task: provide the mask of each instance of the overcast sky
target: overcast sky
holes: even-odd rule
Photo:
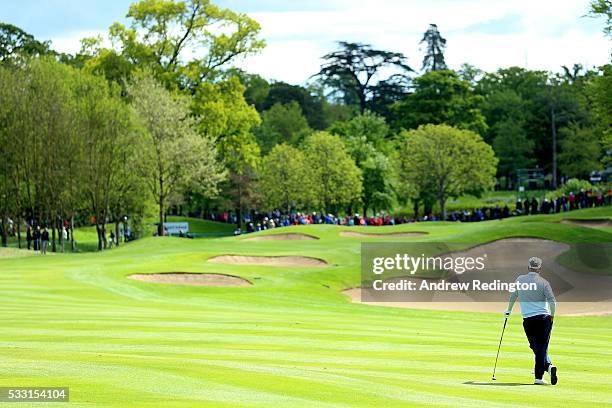
[[[238,63],[242,68],[267,78],[302,84],[319,69],[321,56],[336,48],[336,41],[342,40],[367,43],[376,48],[405,53],[412,68],[420,69],[422,60],[419,42],[429,23],[436,23],[447,42],[446,60],[451,68],[458,68],[464,61],[487,71],[515,65],[536,69],[558,71],[561,65],[581,63],[589,67],[609,62],[610,42],[602,34],[603,21],[583,16],[588,12],[589,0],[327,0],[284,1],[280,0],[212,0],[218,5],[249,14],[262,25],[262,37],[268,42],[265,50]],[[56,50],[70,52],[78,51],[80,38],[105,33],[113,21],[126,22],[125,15],[132,0],[0,0],[0,20],[16,25],[42,39],[51,39]]]

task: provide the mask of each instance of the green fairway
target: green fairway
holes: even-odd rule
[[[551,357],[558,366],[560,379],[557,387],[533,387],[532,357],[517,313],[510,318],[498,363],[496,383],[490,380],[503,319],[503,309],[497,314],[427,311],[351,304],[341,290],[359,285],[360,242],[377,238],[341,238],[338,233],[350,227],[324,226],[289,227],[262,233],[303,232],[321,239],[306,241],[252,241],[239,237],[195,239],[145,238],[105,252],[23,257],[21,251],[0,249],[0,284],[2,331],[0,342],[0,386],[70,386],[70,404],[50,404],[54,407],[236,407],[395,407],[418,406],[445,407],[541,407],[612,406],[612,349],[612,317],[556,317],[550,348]],[[612,233],[606,230],[558,223],[564,214],[475,223],[422,223],[379,228],[375,231],[424,231],[426,236],[392,239],[410,241],[484,242],[510,236],[532,236],[570,242],[612,242]],[[125,279],[128,274],[158,272],[208,272],[241,276],[254,284],[248,287],[196,287],[142,282]],[[330,263],[327,267],[293,267],[232,265],[209,263],[205,259],[220,254],[261,255],[298,255],[320,258]],[[610,218],[610,207],[571,213],[572,218]],[[232,232],[223,225],[194,223],[194,232]]]

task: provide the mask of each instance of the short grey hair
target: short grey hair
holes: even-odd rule
[[[528,266],[529,270],[533,270],[536,271],[541,269],[543,263],[541,258],[537,257],[531,257],[528,262]]]

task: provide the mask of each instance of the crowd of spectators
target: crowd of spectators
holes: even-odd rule
[[[516,216],[557,213],[612,204],[612,194],[605,195],[590,190],[562,195],[550,199],[544,198],[539,200],[535,197],[521,199],[517,199],[513,208],[507,205],[502,206],[496,205],[450,212],[447,216],[447,221],[464,222],[475,222],[500,219]],[[432,213],[427,214],[421,217],[397,216],[389,214],[378,214],[368,217],[356,213],[347,215],[321,214],[317,212],[294,212],[288,213],[278,210],[266,213],[254,212],[246,214],[243,219],[246,230],[236,229],[235,234],[249,233],[269,229],[294,225],[325,224],[351,226],[372,226],[395,225],[413,222],[440,221],[441,217]],[[210,213],[208,218],[215,221],[237,224],[236,212],[223,212],[221,213]]]

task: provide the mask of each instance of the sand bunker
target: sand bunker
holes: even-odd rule
[[[285,233],[281,234],[277,234],[258,236],[247,238],[244,240],[253,241],[259,241],[280,240],[282,241],[287,240],[318,240],[319,238],[314,236],[298,233]]]
[[[570,248],[567,244],[554,241],[530,238],[511,238],[491,242],[462,251],[453,252],[457,256],[473,256],[478,254],[486,253],[489,259],[495,259],[512,270],[516,270],[518,274],[525,269],[524,260],[517,257],[518,250],[513,250],[513,245],[532,243],[537,246],[538,254],[543,260],[545,265],[555,265],[545,268],[543,275],[559,291],[556,295],[558,306],[557,310],[559,314],[571,316],[602,315],[612,315],[612,296],[609,288],[612,286],[612,277],[605,277],[579,273],[564,267],[555,261],[556,257]],[[362,303],[379,306],[422,309],[475,312],[492,312],[501,313],[507,307],[507,302],[492,301],[474,301],[465,294],[456,292],[450,293],[443,293],[437,292],[428,298],[421,301],[395,302],[361,302],[361,288],[353,288],[342,291],[355,303]],[[586,302],[572,301],[579,298],[586,299],[585,290],[589,293],[588,298],[594,300]],[[514,313],[519,313],[517,308]],[[546,269],[552,272],[547,273]]]
[[[230,255],[221,255],[208,259],[208,262],[215,263],[246,265],[279,266],[317,267],[324,267],[328,265],[324,260],[310,257],[294,256],[252,256]]]
[[[404,232],[382,233],[363,233],[352,231],[341,231],[339,235],[343,237],[360,238],[381,238],[404,237],[411,237],[427,235],[427,232]]]
[[[128,278],[135,280],[158,283],[199,286],[251,286],[250,282],[244,279],[237,277],[228,275],[209,273],[196,273],[175,272],[171,273],[137,274],[128,275]]]
[[[352,303],[361,303],[374,306],[419,309],[449,311],[474,312],[503,313],[507,306],[507,302],[468,302],[470,301],[457,302],[361,302],[361,288],[351,288],[342,292],[350,298]],[[608,302],[558,302],[556,314],[568,316],[608,316],[612,315],[612,301]],[[516,305],[513,314],[519,315],[521,313]]]
[[[608,219],[565,219],[560,222],[566,224],[570,224],[582,226],[584,227],[595,228],[612,227],[612,220]]]

